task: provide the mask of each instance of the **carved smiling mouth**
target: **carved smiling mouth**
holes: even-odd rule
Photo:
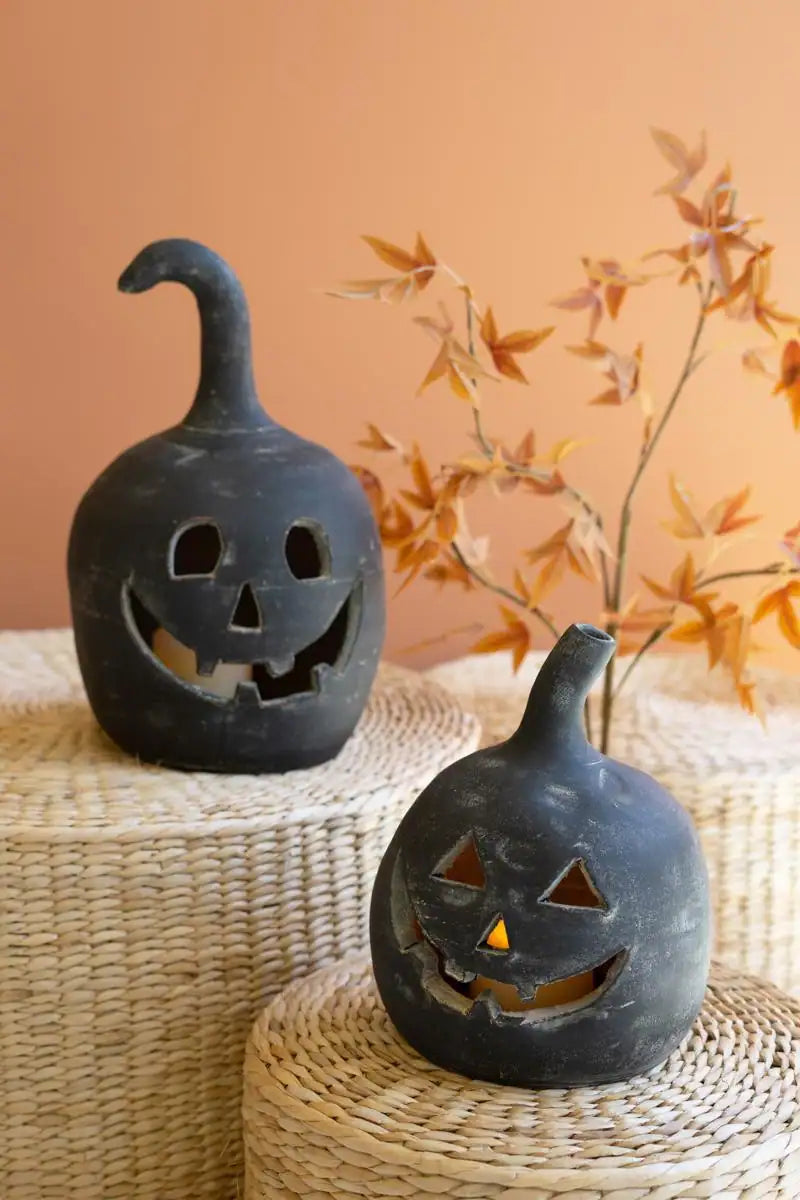
[[[536,1020],[542,1020],[577,1011],[596,1001],[611,985],[619,974],[627,958],[626,951],[620,951],[603,962],[584,971],[538,985],[531,992],[523,993],[515,984],[497,980],[485,975],[469,975],[454,969],[452,964],[443,962],[437,956],[440,974],[446,984],[474,1002],[485,1003],[502,1014]]]
[[[406,948],[406,953],[412,953],[422,961],[422,987],[440,1002],[468,1015],[478,1005],[485,1006],[494,1019],[541,1022],[577,1013],[593,1004],[608,991],[619,976],[628,958],[627,950],[621,950],[603,962],[578,974],[550,981],[535,987],[531,993],[524,994],[513,984],[460,970],[454,963],[445,960],[431,944],[423,939]]]
[[[354,639],[360,607],[361,585],[357,583],[322,635],[297,653],[281,658],[246,663],[201,658],[196,651],[165,632],[157,618],[149,610],[131,586],[125,583],[122,594],[123,612],[130,631],[144,647],[153,661],[179,683],[218,701],[224,699],[268,704],[294,696],[319,692],[326,674],[344,665]],[[165,638],[169,641],[169,655],[165,654],[163,647]]]

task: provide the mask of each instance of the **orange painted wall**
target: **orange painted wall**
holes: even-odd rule
[[[678,236],[669,204],[650,195],[666,175],[646,132],[652,122],[691,138],[706,126],[714,157],[732,157],[746,207],[769,215],[765,235],[778,244],[774,290],[786,306],[800,306],[800,235],[794,98],[800,9],[795,1],[602,0],[175,0],[6,0],[0,8],[0,110],[3,180],[0,190],[2,438],[0,442],[0,624],[19,628],[67,621],[63,558],[71,512],[82,490],[119,449],[180,417],[190,401],[196,374],[196,319],[190,298],[176,287],[129,299],[115,292],[117,273],[145,242],[161,236],[188,235],[213,245],[237,267],[251,298],[261,396],[275,415],[348,457],[367,416],[401,437],[421,434],[434,463],[462,450],[465,412],[445,391],[414,397],[432,345],[395,309],[337,303],[319,294],[332,280],[375,273],[371,255],[356,239],[366,231],[408,244],[416,229],[493,304],[503,328],[549,322],[548,298],[578,283],[580,253],[631,255]],[[657,522],[666,512],[666,469],[678,462],[683,479],[709,502],[751,479],[768,540],[744,546],[737,559],[772,557],[777,534],[800,517],[800,439],[793,436],[784,404],[740,372],[733,353],[695,379],[643,494],[633,548],[638,568],[664,575],[675,552]],[[570,432],[597,440],[574,457],[575,478],[606,508],[617,501],[636,449],[634,413],[585,409],[596,379],[561,347],[584,336],[583,317],[565,318],[560,334],[530,360],[532,388],[503,387],[488,418],[489,431],[520,433],[532,423],[544,442]],[[666,287],[630,306],[615,335],[624,350],[643,337],[654,394],[662,398],[672,382],[689,325],[688,299]],[[440,596],[427,587],[410,589],[391,603],[390,653],[455,627],[492,619],[493,606],[482,597]],[[474,523],[495,535],[500,565],[555,525],[560,514],[543,502],[486,502]],[[577,583],[555,604],[560,618],[597,615],[596,597]],[[417,662],[456,653],[467,643],[463,635],[411,655]]]

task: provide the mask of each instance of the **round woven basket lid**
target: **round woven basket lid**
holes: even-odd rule
[[[375,792],[430,778],[437,765],[468,752],[477,741],[477,719],[461,710],[444,689],[416,673],[382,663],[369,702],[356,731],[335,760],[320,766],[279,775],[226,775],[177,771],[144,764],[119,750],[98,727],[86,703],[70,630],[23,634],[0,633],[0,789],[3,831],[7,834],[24,829],[27,837],[53,839],[61,829],[64,835],[112,839],[128,832],[168,834],[172,828],[184,835],[193,828],[205,836],[224,825],[229,832],[257,821],[260,830],[305,816],[312,821],[332,805],[343,815],[371,807]]]
[[[704,1008],[689,1037],[661,1068],[624,1084],[535,1092],[472,1081],[431,1065],[399,1039],[381,1005],[367,962],[352,959],[291,985],[265,1009],[251,1033],[245,1068],[246,1200],[301,1196],[308,1200],[352,1196],[496,1198],[507,1200],[618,1200],[756,1197],[800,1197],[800,1005],[771,986],[715,967]]]
[[[0,1198],[7,1200],[230,1200],[240,1196],[242,1060],[249,1028],[264,1004],[292,979],[367,947],[369,892],[382,854],[408,806],[434,774],[478,744],[478,725],[445,690],[411,671],[382,666],[358,729],[336,759],[313,769],[278,775],[239,775],[180,772],[142,764],[115,747],[96,725],[84,694],[69,631],[0,634]]]

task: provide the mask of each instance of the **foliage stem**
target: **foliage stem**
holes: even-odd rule
[[[450,546],[452,553],[459,563],[475,581],[485,588],[535,616],[547,629],[555,641],[559,639],[560,633],[558,629],[544,612],[538,607],[529,607],[522,598],[510,589],[494,582],[466,559],[457,544],[453,542]]]
[[[784,574],[789,575],[800,575],[800,567],[791,568],[784,562],[775,562],[764,567],[736,570],[705,577],[699,577],[697,583],[704,586],[734,579]]]
[[[699,311],[683,367],[668,402],[652,435],[640,454],[632,479],[624,498],[621,512],[617,551],[617,560],[611,599],[612,613],[619,613],[622,604],[633,501],[640,482],[666,426],[672,415],[686,383],[696,367],[696,353],[705,325],[708,305],[713,291],[713,282],[709,282],[705,289],[698,283]],[[609,747],[615,690],[614,684],[615,658],[611,658],[605,673],[601,713],[601,752],[606,753]],[[617,621],[612,617],[607,624],[607,631],[614,637],[618,628]]]
[[[697,580],[697,588],[735,579],[781,575],[794,576],[800,574],[800,567],[791,568],[781,561],[758,568],[750,568],[724,572],[705,577],[700,575]],[[668,622],[653,630],[628,664],[614,691],[614,701],[618,697],[629,677],[645,653],[667,633],[671,626]]]
[[[474,327],[475,317],[479,312],[470,293],[458,276],[447,267],[447,271],[465,291],[466,307],[466,322],[468,349],[472,358],[477,353]],[[493,459],[495,451],[483,428],[480,406],[473,402],[472,409],[475,435],[482,452],[487,459]],[[602,516],[580,490],[565,482],[564,491],[574,499],[595,522],[599,531],[603,533],[604,529]],[[611,601],[611,588],[607,554],[600,549],[599,556],[604,607],[609,608]],[[516,468],[513,473],[547,481],[550,473]],[[477,393],[477,381],[472,379],[473,388]],[[587,705],[587,729],[589,720]]]

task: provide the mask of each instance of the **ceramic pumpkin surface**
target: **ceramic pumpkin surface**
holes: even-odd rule
[[[372,895],[371,938],[374,973],[383,1002],[400,1033],[431,1061],[473,1077],[525,1086],[566,1086],[624,1079],[661,1063],[687,1034],[703,1000],[709,965],[709,904],[706,867],[690,819],[681,806],[650,777],[600,754],[584,739],[582,711],[587,692],[615,649],[612,637],[587,625],[575,625],[565,633],[538,673],[520,728],[506,743],[473,754],[449,766],[425,789],[404,818],[382,861]]]
[[[384,598],[379,538],[362,489],[348,468],[327,450],[290,432],[269,417],[259,403],[252,375],[247,303],[234,273],[216,254],[194,242],[172,238],[146,247],[123,273],[119,285],[124,292],[142,292],[165,280],[184,283],[196,296],[201,322],[201,375],[195,400],[184,421],[120,454],[89,489],[76,512],[69,545],[69,583],[77,652],[90,703],[101,726],[122,748],[144,759],[176,767],[235,772],[281,771],[320,763],[336,754],[357,725],[374,677],[384,636]]]

